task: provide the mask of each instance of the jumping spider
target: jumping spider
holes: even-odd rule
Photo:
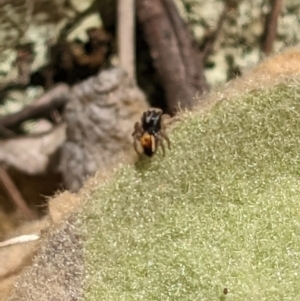
[[[163,156],[165,156],[165,147],[163,143],[164,138],[167,142],[169,150],[171,146],[170,140],[165,132],[166,125],[164,120],[170,115],[163,114],[162,110],[158,109],[151,109],[143,113],[141,120],[141,122],[136,122],[134,125],[134,131],[132,135],[134,139],[134,148],[137,153],[140,154],[138,150],[138,141],[143,149],[143,151],[147,156],[152,157],[156,152],[159,146],[162,148]]]

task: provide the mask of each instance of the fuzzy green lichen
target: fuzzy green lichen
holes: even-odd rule
[[[87,275],[85,300],[178,300],[182,301],[193,300],[296,300],[300,293],[300,286],[297,281],[300,271],[300,247],[299,242],[300,220],[299,206],[300,122],[299,83],[294,81],[271,89],[246,95],[237,100],[224,102],[205,116],[194,113],[184,119],[170,136],[173,143],[172,151],[163,159],[161,154],[135,167],[125,167],[119,170],[114,178],[95,192],[82,215],[87,241],[85,252]],[[223,295],[223,288],[228,288],[228,295]]]

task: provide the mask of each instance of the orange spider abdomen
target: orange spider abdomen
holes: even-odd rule
[[[147,154],[151,154],[155,152],[156,145],[155,138],[154,136],[149,134],[150,133],[144,133],[140,140],[140,142],[144,150]]]

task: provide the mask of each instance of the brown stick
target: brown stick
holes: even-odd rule
[[[180,53],[181,58],[185,66],[187,77],[186,81],[197,93],[201,94],[209,90],[209,86],[205,79],[203,66],[204,62],[201,54],[198,49],[196,42],[193,35],[189,30],[186,24],[180,15],[176,6],[174,0],[161,0],[171,24],[174,29],[174,33],[178,42],[178,46]]]
[[[0,167],[0,180],[8,195],[14,203],[21,211],[26,219],[32,219],[36,218],[36,214],[28,207],[20,192],[7,172],[4,168]]]
[[[183,22],[175,5],[172,0],[136,0],[137,8],[137,16],[144,35],[145,40],[149,47],[154,66],[159,76],[162,86],[165,92],[168,108],[167,112],[173,115],[180,107],[183,109],[190,109],[196,101],[194,97],[198,94],[202,94],[208,90],[208,85],[205,78],[201,55],[191,34]]]
[[[27,106],[20,111],[4,117],[0,118],[0,128],[10,129],[12,130],[18,127],[23,122],[27,120],[39,118],[43,117],[47,115],[53,110],[58,108],[64,105],[68,102],[70,97],[69,88],[66,84],[61,84],[50,90],[38,99],[33,103]]]
[[[127,71],[130,77],[135,81],[135,20],[135,0],[118,0],[118,50],[120,61],[120,65],[123,69]]]
[[[270,2],[272,6],[269,14],[266,19],[265,29],[264,34],[264,39],[262,47],[262,51],[267,55],[271,54],[271,53],[273,49],[273,44],[276,38],[278,18],[281,12],[282,6],[282,0],[272,0]]]

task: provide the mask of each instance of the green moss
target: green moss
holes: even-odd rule
[[[88,274],[86,300],[178,300],[182,301],[191,300],[297,300],[300,294],[300,286],[297,280],[300,273],[300,219],[299,202],[300,124],[299,120],[300,104],[300,86],[296,83],[288,83],[266,91],[260,91],[244,96],[240,99],[223,103],[206,115],[192,114],[183,120],[176,130],[170,135],[173,148],[164,159],[160,153],[151,160],[147,160],[135,168],[127,167],[120,169],[112,180],[95,192],[82,215],[88,239],[86,246],[86,259]],[[223,295],[224,287],[228,288],[228,295]]]

